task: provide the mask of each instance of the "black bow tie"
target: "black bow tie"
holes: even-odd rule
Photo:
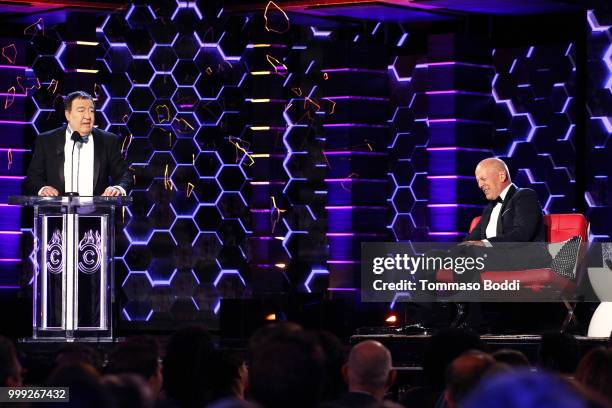
[[[501,196],[498,196],[495,200],[491,200],[495,203],[498,203],[503,204],[503,198],[502,200]]]

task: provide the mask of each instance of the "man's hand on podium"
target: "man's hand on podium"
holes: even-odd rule
[[[122,193],[118,188],[110,186],[106,188],[102,195],[103,196],[108,196],[113,197],[122,196]]]
[[[38,196],[48,197],[52,197],[59,196],[59,191],[53,187],[51,186],[44,186],[39,192]]]

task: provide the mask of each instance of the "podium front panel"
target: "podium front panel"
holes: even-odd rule
[[[41,273],[36,281],[39,291],[40,301],[41,323],[37,326],[43,329],[52,329],[61,330],[65,325],[64,318],[65,302],[64,292],[66,251],[64,244],[65,219],[62,215],[55,215],[51,214],[42,218],[41,251]]]
[[[107,323],[104,314],[104,309],[99,306],[106,304],[105,282],[106,278],[106,270],[105,255],[108,251],[103,243],[107,242],[107,234],[106,227],[107,221],[106,216],[82,216],[77,217],[77,256],[75,294],[76,304],[76,329],[105,330]]]

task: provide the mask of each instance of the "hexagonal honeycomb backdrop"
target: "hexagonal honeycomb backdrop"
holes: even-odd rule
[[[516,184],[536,189],[546,212],[572,212],[585,197],[596,234],[610,238],[609,152],[612,66],[609,15],[588,12],[589,37],[588,144],[586,153],[576,139],[576,48],[572,41],[498,47],[456,34],[414,34],[401,24],[370,21],[355,25],[314,26],[304,21],[285,21],[279,13],[268,21],[261,14],[229,15],[217,1],[135,3],[122,12],[83,17],[79,20],[31,27],[26,39],[14,40],[18,56],[7,71],[17,90],[2,116],[1,126],[12,135],[1,150],[11,150],[11,165],[3,164],[3,198],[17,192],[35,135],[62,123],[62,95],[76,89],[87,89],[96,97],[98,126],[123,137],[123,152],[135,171],[134,204],[121,213],[116,253],[116,274],[121,287],[119,311],[124,322],[217,321],[221,299],[300,292],[350,296],[358,290],[360,242],[395,240],[458,240],[464,235],[471,218],[480,213],[484,202],[472,179],[475,162],[492,154],[507,159]],[[2,247],[3,267],[17,272],[19,240],[30,237],[8,221],[15,218],[16,208],[8,207],[0,213],[5,230],[14,229],[16,240]],[[580,175],[580,153],[593,159],[591,170]],[[1,275],[6,288],[18,288],[16,273]],[[78,25],[79,37],[68,29],[71,22]],[[12,69],[24,73],[16,83]]]
[[[588,159],[585,199],[588,207],[587,215],[591,221],[591,232],[596,240],[609,241],[612,237],[610,222],[612,218],[612,168],[609,161],[612,156],[612,144],[611,140],[612,130],[612,16],[603,8],[588,11],[587,15],[588,27],[588,61],[589,73],[587,81],[587,92],[586,99],[587,111],[589,116],[587,124],[587,153]]]

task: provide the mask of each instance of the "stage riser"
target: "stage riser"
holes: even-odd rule
[[[421,335],[409,336],[361,335],[351,337],[351,345],[367,340],[373,340],[378,341],[387,347],[390,351],[392,355],[393,365],[397,367],[411,367],[415,368],[422,367],[424,357],[428,347],[430,336],[421,336]],[[538,351],[541,340],[540,336],[534,336],[527,335],[523,336],[492,336],[480,337],[485,345],[485,351],[492,353],[501,349],[512,349],[520,351],[525,354],[533,366],[537,365],[538,357]],[[580,356],[584,355],[593,348],[607,345],[607,339],[603,338],[596,338],[576,337],[579,345]],[[412,374],[405,374],[412,377]]]

